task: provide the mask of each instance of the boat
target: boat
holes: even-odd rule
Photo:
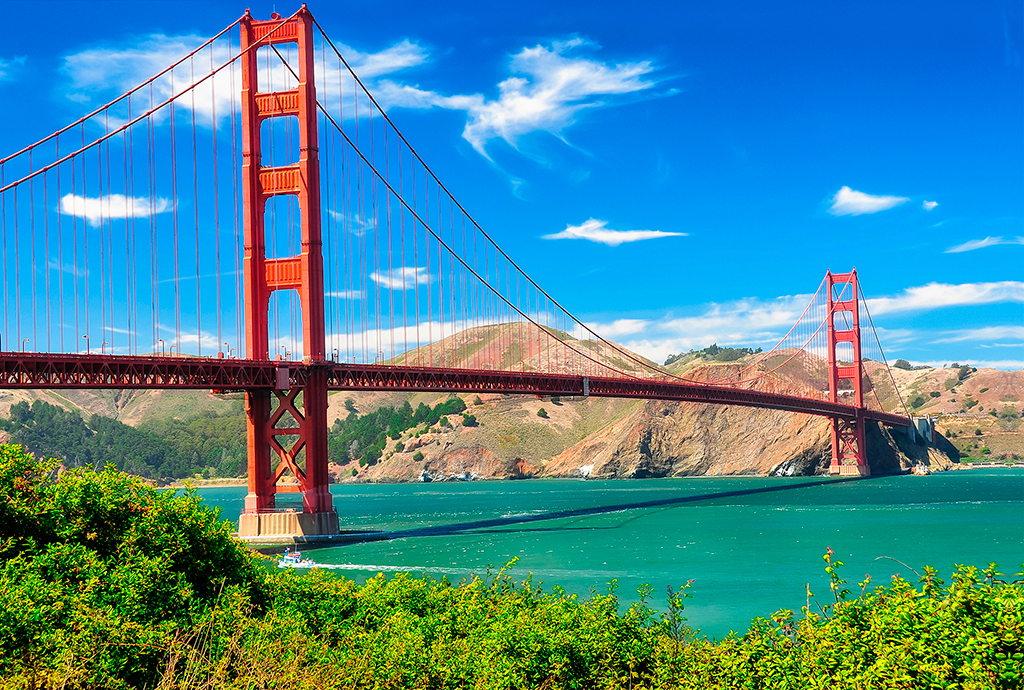
[[[310,568],[316,565],[312,560],[307,559],[303,559],[299,551],[292,552],[287,548],[277,568]]]

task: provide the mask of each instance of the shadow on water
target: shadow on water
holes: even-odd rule
[[[671,506],[734,497],[794,490],[824,485],[867,480],[881,477],[848,477],[824,479],[777,486],[707,493],[680,497],[549,512],[537,514],[505,517],[395,531],[387,533],[389,539],[456,535],[477,530],[550,520],[584,517],[636,509]],[[592,528],[560,526],[545,528],[527,528],[489,531],[501,533],[593,529]],[[603,529],[617,529],[620,525]]]

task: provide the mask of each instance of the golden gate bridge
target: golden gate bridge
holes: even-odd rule
[[[679,376],[599,336],[538,285],[499,247],[426,164],[304,5],[294,15],[257,21],[247,13],[171,66],[109,103],[0,162],[0,237],[3,315],[0,325],[0,388],[204,389],[245,392],[249,485],[239,535],[337,535],[339,528],[327,477],[327,393],[339,390],[425,391],[623,397],[762,407],[825,416],[832,420],[832,475],[868,475],[866,424],[910,425],[866,307],[856,271],[827,274],[790,332],[774,347],[718,374]],[[277,513],[275,499],[290,474],[304,496],[302,513]]]

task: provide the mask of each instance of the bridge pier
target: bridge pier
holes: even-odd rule
[[[276,390],[247,392],[247,426],[249,489],[239,527],[241,538],[329,536],[338,534],[338,520],[329,488],[327,448],[328,363],[325,358],[326,343],[316,96],[314,82],[313,18],[304,5],[294,17],[283,21],[275,12],[269,21],[254,21],[247,11],[241,22],[241,40],[244,240],[245,244],[244,285],[247,359],[269,361],[269,304],[272,291],[297,290],[301,309],[304,376],[290,371],[286,362],[277,365]],[[298,256],[267,258],[265,216],[267,199],[281,195],[296,196],[301,228],[301,248]],[[260,93],[257,48],[282,43],[298,44],[298,84],[294,90]],[[292,116],[298,120],[299,148],[296,164],[264,168],[261,161],[261,125],[267,119]],[[302,492],[302,511],[279,511],[277,493]],[[290,473],[299,485],[277,483]]]
[[[827,338],[829,381],[829,398],[832,403],[848,402],[849,397],[857,410],[856,419],[832,417],[832,457],[829,471],[831,475],[848,476],[870,476],[865,435],[865,413],[863,399],[863,374],[859,312],[859,298],[860,292],[856,268],[848,273],[838,275],[829,271],[826,276],[827,300]],[[842,359],[837,353],[837,348],[845,342],[850,349]]]

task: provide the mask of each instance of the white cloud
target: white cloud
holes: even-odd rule
[[[782,296],[772,300],[746,299],[727,303],[706,305],[701,313],[693,316],[679,317],[668,315],[660,319],[622,319],[610,322],[586,324],[598,335],[615,340],[625,347],[654,361],[664,361],[667,356],[692,349],[700,349],[715,343],[724,346],[760,346],[766,349],[775,345],[798,319],[812,295]]]
[[[99,197],[86,197],[73,194],[68,194],[60,198],[60,210],[62,214],[83,218],[94,227],[104,220],[124,219],[129,217],[144,218],[171,210],[173,206],[170,200],[162,198],[132,197],[116,194]]]
[[[607,221],[592,218],[577,226],[567,225],[566,229],[558,233],[543,236],[544,239],[552,240],[563,239],[581,239],[613,246],[617,246],[621,244],[664,237],[677,236],[686,236],[686,233],[669,232],[656,230],[631,230],[621,231],[607,228]]]
[[[873,195],[854,190],[844,185],[832,199],[832,205],[829,209],[829,213],[836,216],[845,215],[855,215],[870,214],[889,209],[902,204],[910,199],[906,197],[880,195]]]
[[[959,359],[958,362],[968,364],[974,367],[981,368],[988,368],[1002,370],[1018,370],[1024,368],[1024,360],[987,360]],[[928,366],[936,368],[942,368],[948,366],[952,360],[915,361],[911,360],[909,363],[915,366]]]
[[[11,59],[4,59],[0,58],[0,81],[10,76],[16,70],[24,66],[26,58],[23,56]]]
[[[991,246],[1019,244],[1024,245],[1024,237],[1009,238],[999,237],[987,237],[983,239],[970,240],[962,244],[948,248],[945,253],[957,253],[975,250]]]
[[[360,290],[343,290],[339,291],[326,292],[324,297],[346,300],[360,300],[364,298],[364,293]]]
[[[426,267],[408,267],[404,266],[395,268],[388,272],[373,272],[369,277],[377,284],[392,290],[406,290],[411,289],[418,285],[427,285],[430,281],[430,275]]]
[[[640,319],[619,319],[612,322],[598,326],[600,330],[595,332],[602,337],[612,339],[626,335],[632,335],[643,331],[652,325],[652,321]],[[577,337],[590,337],[580,331],[579,333],[573,333]]]
[[[428,58],[428,52],[421,46],[406,39],[382,51],[375,53],[365,53],[348,46],[340,45],[339,50],[362,80],[371,79],[425,63]]]
[[[875,316],[890,313],[910,311],[921,311],[946,307],[1012,302],[1024,302],[1024,282],[1016,281],[1003,281],[999,282],[955,284],[930,283],[923,286],[908,288],[895,297],[876,298],[867,300],[869,311]]]
[[[563,130],[574,122],[574,117],[581,109],[603,105],[602,97],[634,93],[650,89],[655,83],[644,78],[656,69],[650,61],[616,63],[612,64],[570,55],[576,49],[595,46],[581,38],[523,49],[511,58],[510,71],[515,75],[498,84],[498,97],[490,100],[481,94],[447,96],[394,82],[383,82],[378,86],[381,99],[392,105],[415,108],[437,107],[465,111],[468,117],[462,136],[480,153],[486,157],[486,144],[493,139],[502,139],[514,147],[521,136],[534,131],[546,131],[560,137]]]
[[[969,329],[947,331],[942,338],[937,339],[933,342],[946,343],[976,341],[982,341],[990,344],[997,340],[1015,339],[1024,340],[1024,326],[991,326]]]
[[[71,83],[66,97],[77,102],[105,101],[142,83],[194,50],[207,39],[196,35],[176,35],[153,34],[130,42],[129,46],[93,48],[64,57],[64,71]],[[230,115],[232,101],[239,104],[241,84],[240,67],[237,61],[196,87],[193,94],[186,93],[190,86],[198,82],[213,69],[225,65],[237,51],[222,40],[212,44],[153,83],[153,104],[159,104],[173,95],[186,94],[176,100],[176,107],[195,111],[199,123],[209,126],[215,110],[219,123]],[[365,53],[346,46],[338,46],[349,63],[372,90],[374,78],[424,63],[428,57],[425,49],[411,41],[403,40],[379,52]],[[337,60],[317,61],[315,67],[318,96],[323,103],[337,103],[342,83],[346,85],[345,104],[346,117],[353,116],[351,80],[339,79],[339,71],[344,69]],[[270,56],[269,67],[261,60],[261,86],[263,90],[285,90],[295,87],[295,77],[275,53]],[[133,97],[133,116],[151,107],[147,87]],[[128,114],[123,108],[117,112],[122,121],[110,121],[111,126],[122,124]],[[289,53],[293,70],[298,73],[296,52]],[[287,50],[279,49],[283,57],[290,58]]]
[[[931,211],[939,205],[938,202],[925,200],[922,204],[923,209],[927,211]]]
[[[377,224],[373,218],[363,218],[359,213],[348,214],[329,209],[327,214],[348,231],[357,236],[362,236],[368,231],[372,231]]]

